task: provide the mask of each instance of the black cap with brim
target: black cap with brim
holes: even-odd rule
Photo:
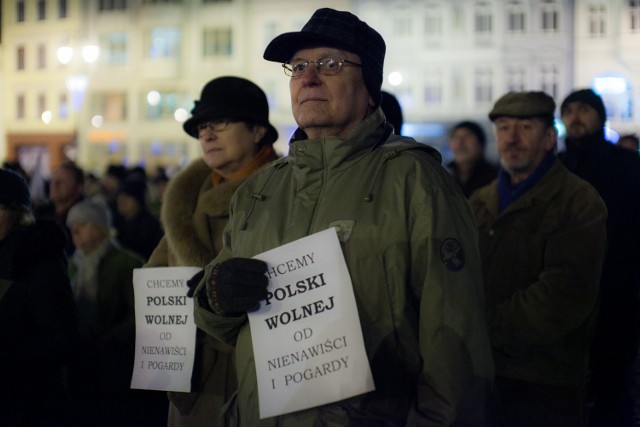
[[[198,138],[198,125],[203,122],[221,119],[228,119],[255,123],[268,127],[263,141],[272,144],[278,139],[278,132],[270,123],[268,118],[269,114],[268,102],[265,94],[257,85],[246,79],[233,76],[226,76],[214,79],[207,83],[201,93],[200,100],[195,101],[195,105],[191,112],[192,116],[183,123],[183,128],[185,132],[194,138]]]

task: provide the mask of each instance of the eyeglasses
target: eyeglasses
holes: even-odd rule
[[[217,120],[208,121],[197,124],[197,128],[198,132],[205,130],[209,130],[213,132],[221,132],[227,129],[229,124],[236,122],[229,119],[219,119]]]
[[[317,59],[316,61],[297,58],[295,58],[283,64],[282,65],[285,74],[293,78],[298,78],[302,76],[308,67],[310,63],[314,63],[316,72],[322,75],[334,75],[339,73],[342,69],[343,65],[347,64],[348,65],[361,67],[363,65],[353,62],[338,57],[328,56]]]

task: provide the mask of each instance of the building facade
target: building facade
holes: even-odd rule
[[[295,126],[291,113],[287,78],[279,66],[261,59],[267,42],[282,32],[299,30],[319,5],[310,0],[3,0],[2,5],[2,45],[0,49],[0,92],[2,99],[0,159],[19,159],[27,171],[39,164],[46,176],[52,166],[69,157],[89,171],[101,174],[109,163],[144,166],[151,171],[157,166],[180,167],[199,155],[199,145],[182,131],[182,125],[206,81],[224,75],[239,75],[253,80],[267,92],[271,108],[271,120],[281,133],[276,148],[285,154],[288,139]],[[447,158],[447,129],[458,120],[477,120],[489,128],[486,115],[494,101],[508,90],[544,90],[560,100],[576,87],[593,87],[602,94],[610,114],[609,126],[618,133],[640,132],[640,115],[636,109],[640,98],[640,0],[326,0],[322,6],[351,11],[380,31],[388,44],[383,88],[399,97],[405,118],[404,134],[438,147]],[[494,155],[494,144],[489,145],[489,156]]]

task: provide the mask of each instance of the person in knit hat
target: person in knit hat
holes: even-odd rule
[[[70,364],[68,378],[70,393],[74,401],[73,425],[134,425],[135,409],[139,406],[141,393],[130,389],[130,376],[133,368],[135,336],[134,303],[132,277],[134,269],[142,266],[143,260],[137,255],[119,246],[112,237],[110,211],[104,202],[86,199],[75,204],[69,211],[66,219],[76,249],[69,260],[69,274],[76,307],[81,347],[76,359]]]
[[[276,36],[266,47],[262,58],[279,64],[288,80],[293,117],[298,126],[289,142],[289,156],[250,176],[233,196],[221,252],[207,266],[194,294],[196,326],[211,336],[235,347],[238,391],[224,412],[229,425],[251,426],[378,425],[433,425],[484,426],[494,370],[484,312],[482,284],[475,223],[467,201],[442,165],[439,153],[433,148],[395,133],[380,107],[385,45],[382,35],[353,13],[320,7],[299,30]],[[271,354],[262,357],[250,338],[259,335],[270,342],[272,332],[248,321],[247,313],[262,307],[272,319],[302,310],[295,304],[308,304],[297,298],[267,306],[268,267],[258,254],[323,231],[339,242],[353,287],[360,324],[352,325],[362,331],[366,356],[356,359],[337,348],[322,359],[309,354],[342,334],[339,310],[323,309],[321,300],[310,304],[324,312],[305,318],[314,336],[296,343],[296,328],[285,332],[287,340],[261,349]],[[309,242],[296,257],[321,251]],[[269,363],[270,369],[268,384],[256,372]],[[348,362],[339,372],[333,372],[339,357]],[[306,388],[325,380],[318,394]],[[370,367],[375,391],[363,370]],[[284,379],[296,377],[287,388]],[[292,289],[306,282],[292,282]]]
[[[0,352],[0,426],[69,425],[65,411],[69,404],[63,378],[63,369],[77,349],[77,327],[74,306],[66,268],[65,245],[65,235],[61,227],[52,220],[44,219],[35,220],[32,211],[29,189],[24,179],[12,170],[1,168],[0,173],[0,341],[4,350]]]
[[[561,118],[566,128],[565,151],[560,154],[560,158],[570,170],[593,185],[605,202],[608,210],[607,232],[608,236],[608,248],[600,283],[600,313],[590,356],[591,372],[589,390],[591,401],[590,426],[631,426],[633,422],[633,398],[630,392],[631,368],[638,354],[640,315],[640,276],[638,264],[640,257],[640,166],[640,156],[613,144],[605,139],[606,109],[600,96],[591,89],[580,89],[569,94],[562,103],[560,108]]]
[[[236,190],[255,172],[278,158],[272,146],[278,140],[278,132],[269,120],[269,106],[265,92],[250,80],[235,76],[223,76],[212,79],[204,85],[188,119],[183,124],[184,131],[201,148],[202,156],[171,178],[163,194],[160,214],[164,235],[145,267],[206,266],[222,249],[223,231],[228,221],[230,201]],[[226,403],[237,389],[232,347],[198,330],[196,338],[196,352],[190,393],[169,392],[168,425],[172,427],[203,425],[215,427],[225,425],[219,414]]]

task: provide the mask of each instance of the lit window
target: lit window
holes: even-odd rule
[[[69,114],[69,107],[68,98],[66,93],[61,93],[59,97],[58,113],[58,117],[62,119],[64,119],[68,118]]]
[[[46,67],[46,46],[44,45],[39,45],[38,48],[38,59],[37,66],[38,64],[38,69],[45,69]]]
[[[179,57],[180,53],[181,34],[179,28],[159,27],[150,30],[147,34],[148,57],[153,58],[174,58]]]
[[[38,105],[37,118],[40,118],[42,115],[47,109],[46,96],[43,92],[38,95]]]
[[[476,34],[485,35],[490,35],[492,32],[492,18],[491,7],[488,3],[482,2],[477,2],[475,6],[475,10],[474,29]]]
[[[101,36],[101,52],[103,52],[102,56],[105,62],[111,65],[125,65],[127,62],[127,41],[128,37],[126,32],[113,32]]]
[[[439,107],[442,102],[442,83],[441,74],[439,70],[433,70],[426,72],[425,83],[424,100],[427,107]]]
[[[128,9],[127,8],[127,0],[98,0],[98,11],[124,10]]]
[[[179,93],[175,91],[161,91],[153,90],[142,94],[141,104],[143,108],[142,116],[151,121],[167,119],[173,119],[176,112],[180,107],[190,111],[193,104],[193,100],[183,93]]]
[[[126,93],[122,92],[104,92],[104,93],[95,93],[92,98],[90,116],[99,115],[103,117],[105,123],[116,123],[126,121],[127,113],[127,100]]]

